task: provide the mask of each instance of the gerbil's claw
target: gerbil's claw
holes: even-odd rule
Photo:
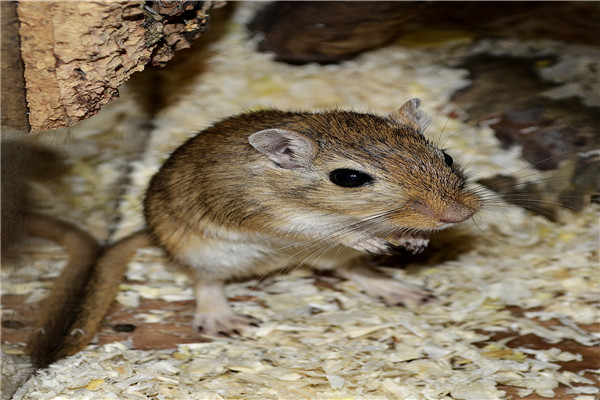
[[[258,327],[261,321],[249,315],[245,314],[242,315],[247,319],[249,320],[248,325],[254,327]]]
[[[407,253],[405,252],[410,252],[411,254],[416,255],[423,253],[424,251],[427,247],[426,245],[415,246],[411,245],[392,245],[391,243],[389,252],[386,254],[395,255],[399,255]]]
[[[218,332],[218,336],[228,337],[228,338],[232,337],[236,337],[241,336],[241,335],[240,331],[236,329],[232,329],[231,331],[222,331]]]
[[[236,313],[231,309],[223,292],[223,282],[210,282],[198,281],[195,286],[196,298],[196,309],[194,314],[193,325],[194,329],[203,334],[213,336],[224,336],[229,337],[236,336],[240,336],[244,328],[250,325],[257,325],[260,321],[252,316],[239,314]]]
[[[407,251],[405,247],[396,245],[391,245],[390,248],[388,255],[400,255],[404,254]]]
[[[238,314],[231,312],[225,315],[205,314],[196,314],[194,318],[194,327],[199,333],[212,336],[233,337],[242,336],[243,328],[247,326],[257,326],[261,322],[254,317]]]
[[[436,297],[432,292],[427,289],[423,289],[424,293],[423,297],[421,297],[420,302],[421,305],[429,302],[436,298]]]
[[[416,246],[411,249],[413,255],[414,254],[421,254],[425,250],[427,246],[425,243],[425,245],[421,244],[423,245]]]
[[[402,248],[414,254],[421,254],[425,250],[429,243],[429,237],[424,234],[402,234],[394,239],[393,245],[397,247]]]
[[[71,336],[75,336],[76,334],[85,335],[85,331],[84,330],[80,328],[75,328],[77,329],[73,329],[70,333]]]

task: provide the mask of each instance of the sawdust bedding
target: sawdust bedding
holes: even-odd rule
[[[160,351],[137,351],[129,341],[92,346],[39,372],[18,389],[13,399],[297,399],[301,398],[506,399],[502,385],[518,387],[519,397],[532,393],[551,398],[560,383],[578,400],[591,400],[598,391],[594,378],[600,371],[568,372],[557,363],[581,359],[581,355],[557,349],[507,348],[507,340],[487,341],[495,332],[511,331],[515,336],[534,334],[553,344],[568,339],[589,347],[600,343],[599,333],[583,330],[578,326],[599,323],[598,206],[592,206],[578,215],[564,210],[561,223],[552,223],[504,203],[489,207],[453,231],[455,242],[442,252],[455,254],[424,265],[386,271],[398,279],[427,287],[437,296],[433,302],[419,308],[387,307],[363,294],[353,283],[300,271],[263,281],[253,280],[228,285],[227,295],[259,297],[261,302],[234,302],[236,310],[264,321],[257,327],[248,329],[242,338],[222,338]],[[333,107],[389,112],[411,97],[419,97],[434,120],[427,132],[435,142],[442,143],[477,179],[501,173],[525,176],[535,172],[518,157],[519,149],[503,150],[489,128],[469,126],[447,115],[457,112],[449,101],[450,94],[468,84],[465,71],[442,66],[471,53],[496,51],[514,55],[552,52],[560,42],[517,43],[506,40],[472,42],[468,37],[427,49],[389,46],[336,66],[290,66],[272,61],[272,56],[254,52],[242,28],[255,4],[238,7],[225,35],[204,47],[172,80],[187,81],[155,118],[153,129],[141,145],[130,133],[139,125],[135,97],[125,88],[120,99],[95,117],[70,131],[69,150],[74,161],[74,172],[48,191],[71,193],[70,203],[48,202],[47,212],[82,222],[98,237],[119,238],[142,226],[140,200],[146,183],[168,153],[189,136],[227,115],[255,108],[314,109]],[[167,268],[161,252],[154,248],[140,251],[129,265],[128,280],[146,283],[123,285],[117,301],[134,308],[141,298],[158,298],[174,301],[193,299],[191,288],[184,274]],[[30,293],[28,301],[40,301],[48,288],[31,277],[56,275],[65,261],[60,248],[36,241],[25,255],[31,263],[3,279],[3,293]],[[3,373],[5,379],[21,367],[17,358],[23,347],[4,344]],[[162,318],[160,310],[140,317],[152,325]],[[119,197],[119,223],[113,227],[115,198]],[[512,305],[529,311],[518,317],[506,309]],[[583,50],[574,45],[570,51],[574,61]],[[131,163],[131,150],[142,148],[143,152]],[[467,239],[470,245],[459,251],[455,246]],[[125,172],[130,182],[121,193]],[[550,319],[557,321],[552,327],[541,323]],[[203,73],[192,75],[200,62]]]

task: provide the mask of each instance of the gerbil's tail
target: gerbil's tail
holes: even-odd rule
[[[55,218],[33,213],[23,213],[23,226],[26,234],[54,241],[65,248],[69,255],[69,262],[65,267],[59,277],[55,279],[52,289],[45,300],[35,329],[28,341],[27,350],[31,357],[32,361],[36,367],[43,367],[54,361],[53,352],[55,345],[64,335],[77,306],[78,301],[88,280],[91,275],[94,264],[101,252],[101,247],[91,235],[72,224]]]
[[[138,248],[147,247],[152,245],[150,237],[146,231],[142,230],[131,235],[108,247],[96,262],[82,293],[76,309],[71,315],[67,324],[62,327],[62,336],[53,340],[42,330],[36,330],[28,345],[33,362],[38,367],[43,367],[54,361],[66,356],[72,355],[83,349],[93,338],[118,292],[118,288],[123,279],[128,261]]]

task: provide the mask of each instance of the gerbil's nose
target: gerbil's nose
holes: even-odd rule
[[[428,217],[428,219],[436,225],[449,224],[455,224],[464,221],[472,216],[477,210],[477,206],[475,205],[471,207],[453,200],[447,200],[441,201],[430,201],[426,204],[424,201],[418,202],[412,205],[412,208],[418,212],[418,213]]]
[[[458,223],[464,221],[469,218],[474,214],[476,210],[454,201],[450,201],[450,202],[446,204],[441,212],[436,215],[437,219],[441,222],[448,223]]]

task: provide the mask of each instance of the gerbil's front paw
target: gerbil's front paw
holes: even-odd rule
[[[193,326],[200,333],[212,336],[224,336],[228,337],[235,336],[240,336],[243,329],[248,326],[257,326],[260,321],[253,317],[247,315],[237,314],[232,311],[224,314],[206,313],[197,313],[194,315]]]
[[[374,254],[388,254],[392,250],[393,246],[390,242],[384,239],[379,238],[375,237],[369,237],[351,244],[349,246],[359,251]]]
[[[429,243],[429,236],[422,234],[404,234],[394,237],[394,239],[389,242],[395,246],[400,247],[409,251],[413,254],[419,254],[423,252]]]

